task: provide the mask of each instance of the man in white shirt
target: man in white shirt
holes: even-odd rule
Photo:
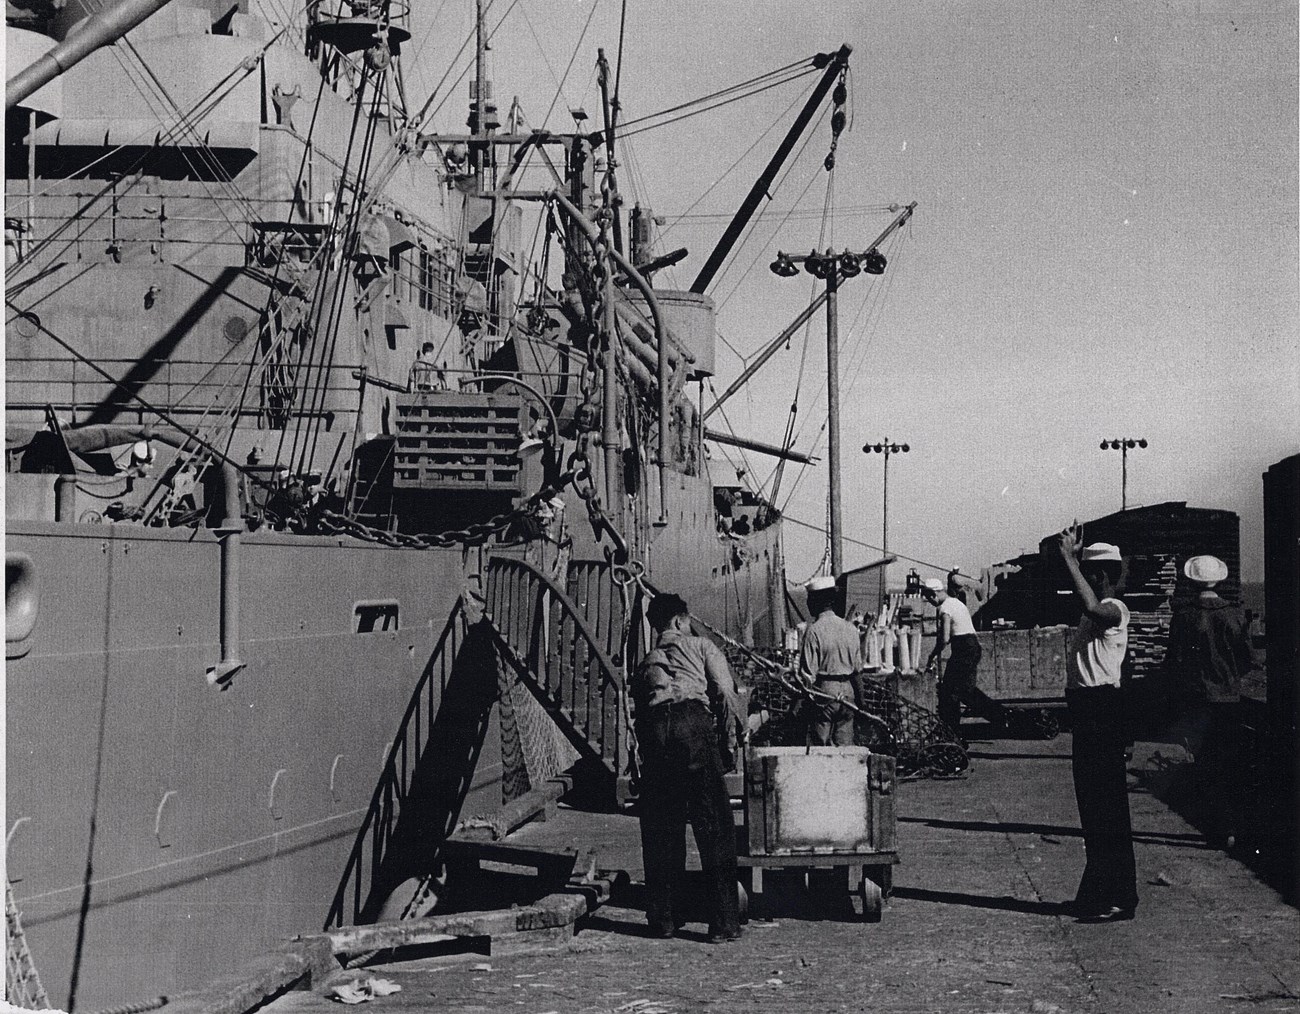
[[[1066,692],[1073,733],[1072,762],[1074,783],[1086,853],[1086,866],[1073,904],[1080,921],[1107,922],[1132,919],[1138,903],[1135,864],[1127,790],[1125,752],[1127,740],[1119,676],[1128,644],[1129,609],[1116,595],[1125,569],[1118,546],[1097,542],[1081,549],[1083,536],[1075,525],[1060,534],[1057,545],[1084,612],[1071,640],[1067,665]]]
[[[977,687],[977,672],[982,650],[968,607],[937,579],[928,579],[923,586],[922,593],[926,600],[937,606],[938,614],[935,646],[926,664],[927,671],[936,667],[945,648],[951,648],[950,657],[937,689],[939,717],[960,738],[961,706],[964,702],[973,713],[991,723],[998,732],[1004,731],[1008,725],[1008,712]]]

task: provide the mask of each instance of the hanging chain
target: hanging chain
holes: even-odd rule
[[[329,535],[345,535],[395,548],[428,549],[481,545],[516,525],[531,531],[542,525],[542,505],[575,479],[572,472],[562,475],[556,485],[544,487],[517,508],[497,515],[483,522],[472,524],[463,529],[439,533],[410,534],[376,529],[328,509],[320,510],[313,518],[315,531]]]
[[[609,299],[612,277],[610,269],[611,249],[611,228],[614,215],[609,177],[607,172],[602,181],[602,206],[596,217],[599,229],[591,271],[593,285],[590,292],[582,292],[581,280],[573,275],[574,286],[582,293],[586,319],[590,333],[586,362],[580,377],[581,403],[575,415],[577,434],[575,448],[567,462],[573,477],[573,489],[584,503],[594,529],[609,535],[615,547],[615,556],[626,560],[628,553],[627,543],[606,512],[594,480],[590,456],[592,437],[599,424],[596,388],[599,377],[598,356],[607,343],[613,343],[615,339],[611,331],[613,315]]]

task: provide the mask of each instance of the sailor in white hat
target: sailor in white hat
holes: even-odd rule
[[[946,648],[950,650],[949,660],[937,687],[938,713],[943,722],[960,737],[960,724],[963,702],[976,715],[986,720],[999,732],[1007,730],[1010,724],[1008,711],[978,688],[977,673],[982,651],[969,609],[963,601],[951,593],[949,584],[933,577],[923,582],[922,593],[926,600],[937,607],[936,642],[925,665],[926,671],[936,670]]]
[[[1185,742],[1195,760],[1192,770],[1194,797],[1202,802],[1208,836],[1215,845],[1228,845],[1240,829],[1239,794],[1231,789],[1231,773],[1237,769],[1236,747],[1240,740],[1240,695],[1242,678],[1254,665],[1242,612],[1214,590],[1229,577],[1228,565],[1213,555],[1197,555],[1186,560],[1181,571],[1193,587],[1192,598],[1176,597],[1171,621],[1166,662],[1174,721],[1172,728],[1173,742]]]
[[[1086,853],[1085,869],[1073,905],[1081,921],[1104,922],[1132,919],[1138,903],[1136,874],[1126,780],[1126,718],[1120,686],[1120,673],[1127,647],[1130,613],[1116,593],[1125,569],[1119,547],[1106,543],[1082,544],[1082,533],[1076,523],[1059,535],[1058,548],[1076,594],[1083,606],[1083,614],[1071,640],[1067,665],[1066,694],[1073,731],[1073,775]]]
[[[836,613],[837,586],[834,576],[824,575],[812,579],[806,585],[809,613],[813,618],[806,629],[800,653],[800,673],[819,691],[832,697],[833,701],[818,707],[812,731],[813,742],[820,745],[853,745],[853,712],[841,702],[853,700],[857,697],[854,679],[862,667],[860,635],[856,627]]]

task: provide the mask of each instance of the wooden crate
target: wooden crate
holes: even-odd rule
[[[1004,630],[979,632],[983,655],[977,677],[978,684],[992,699],[1005,701],[1061,700],[1064,695],[1066,661],[1070,632],[1069,628],[1060,626],[1026,630]]]
[[[486,491],[517,494],[521,492],[519,448],[521,442],[525,406],[517,396],[501,394],[467,394],[451,392],[423,392],[398,398],[396,404],[398,424],[393,485],[395,489]]]

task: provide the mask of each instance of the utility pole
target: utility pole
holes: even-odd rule
[[[1148,442],[1145,438],[1130,438],[1127,437],[1101,441],[1100,450],[1119,450],[1122,455],[1122,511],[1127,510],[1127,454],[1129,449],[1138,448],[1146,449]]]
[[[888,546],[888,463],[891,454],[909,452],[911,447],[907,444],[892,443],[887,436],[883,442],[863,445],[863,453],[879,453],[884,455],[882,525],[882,556],[887,560],[889,555]],[[881,564],[880,583],[880,602],[884,603],[887,590],[887,572],[888,562]]]
[[[839,254],[831,250],[800,255],[789,255],[779,251],[769,268],[780,277],[791,277],[798,274],[800,263],[815,277],[825,281],[826,323],[827,330],[828,452],[830,471],[828,495],[830,519],[829,534],[832,576],[839,577],[843,568],[839,409],[839,361],[837,295],[841,280],[855,277],[863,272],[873,276],[883,274],[888,261],[878,248],[893,232],[908,220],[917,205],[913,202],[904,208],[867,249],[860,254],[846,250]]]
[[[831,574],[838,579],[842,571],[842,538],[840,433],[839,428],[839,360],[837,294],[840,272],[833,268],[826,277],[827,370],[828,412],[828,452],[830,473],[829,484],[829,506],[831,541]]]

